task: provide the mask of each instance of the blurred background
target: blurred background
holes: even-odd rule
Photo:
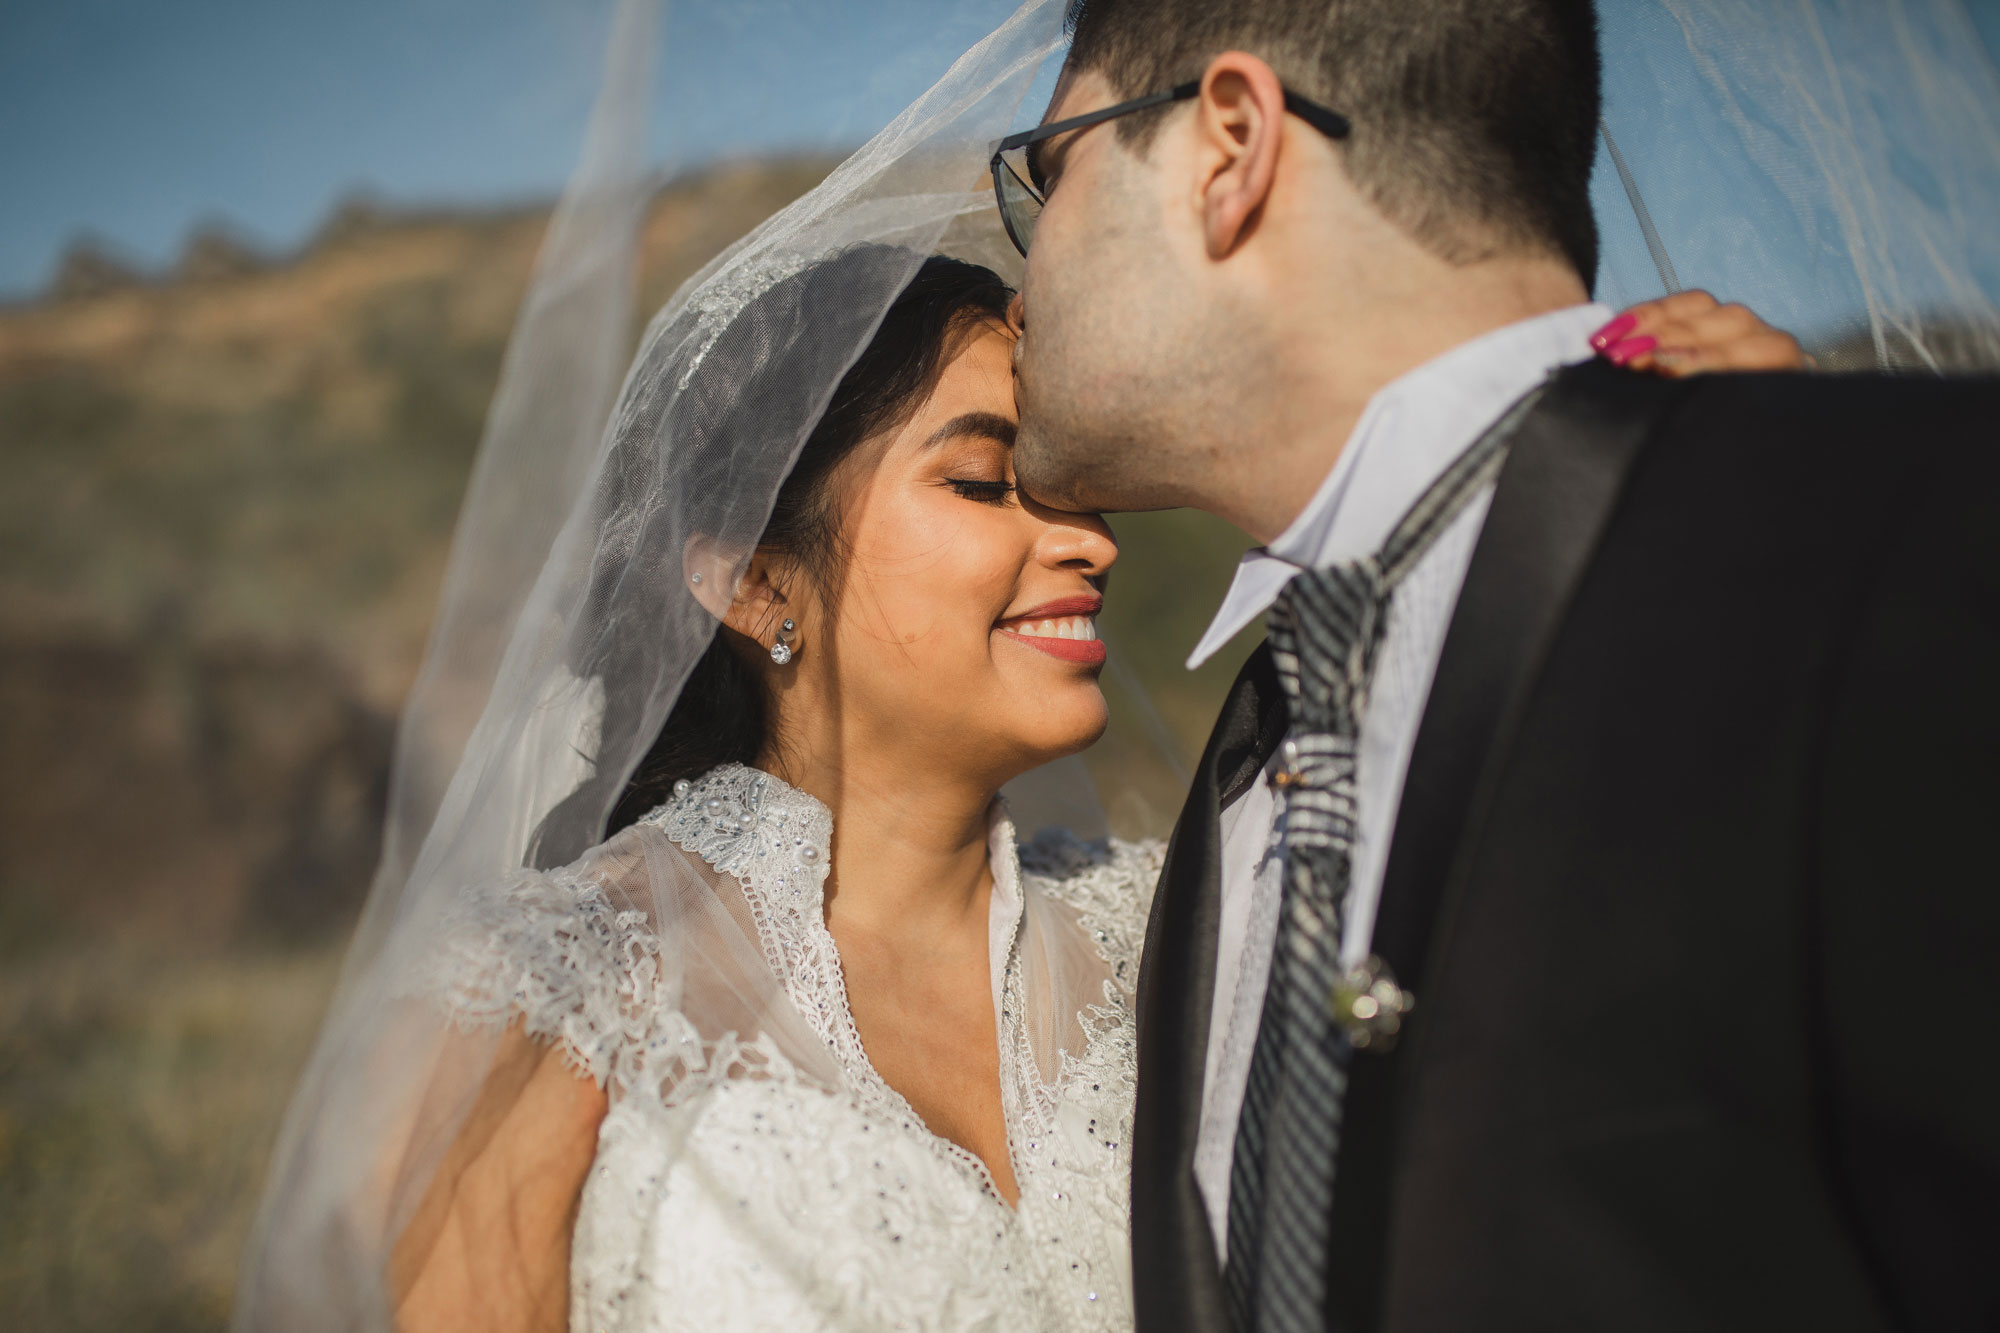
[[[575,163],[600,73],[611,0],[69,0],[59,5],[0,0],[0,1327],[27,1329],[213,1329],[225,1324],[238,1253],[277,1121],[304,1058],[375,861],[394,719],[419,661],[460,495],[549,207]],[[782,6],[715,2],[671,9],[668,51],[736,51],[740,75],[703,84],[700,117],[661,110],[653,129],[663,182],[644,229],[641,320],[713,254],[800,193],[914,97],[1012,6],[957,4],[946,18],[920,0],[825,0],[827,40],[769,44],[769,60],[741,59]],[[1168,746],[1190,762],[1254,631],[1199,673],[1179,666],[1219,602],[1244,539],[1198,515],[1119,517],[1125,555],[1106,615],[1108,631],[1162,713]],[[1612,102],[1644,107],[1646,87],[1616,79],[1615,50],[1677,39],[1659,4],[1607,3]],[[1599,209],[1628,232],[1607,261],[1606,295],[1621,302],[1656,294],[1614,174],[1604,169]],[[2000,38],[2000,0],[1967,7],[1988,46]],[[1809,335],[1815,311],[1765,310]],[[1821,348],[1853,334],[1831,319]],[[1172,809],[1139,812],[1161,829]]]

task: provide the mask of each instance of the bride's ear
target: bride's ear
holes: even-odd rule
[[[729,605],[720,618],[726,627],[768,648],[791,612],[784,590],[789,582],[790,561],[760,551],[753,553],[747,569],[735,580]]]
[[[738,569],[745,565],[745,554],[740,547],[726,544],[712,536],[698,535],[689,539],[684,550],[683,563],[684,584],[698,602],[716,619],[727,623],[732,604]]]
[[[790,581],[791,562],[781,555],[754,549],[745,561],[710,538],[698,537],[690,541],[684,560],[689,588],[699,602],[727,628],[768,648],[781,626],[792,611],[784,590]]]

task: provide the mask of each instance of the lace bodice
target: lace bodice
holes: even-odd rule
[[[749,1329],[1125,1329],[1132,1323],[1128,1249],[1129,1139],[1135,1062],[1132,987],[1160,846],[1045,837],[1023,848],[997,805],[989,834],[994,882],[989,929],[1004,1108],[1019,1202],[1008,1207],[979,1158],[934,1134],[869,1062],[853,1020],[821,895],[829,867],[832,817],[818,800],[754,769],[731,764],[677,790],[674,799],[578,865],[467,898],[443,978],[442,997],[461,1023],[520,1021],[612,1092],[572,1238],[571,1327],[578,1330]]]

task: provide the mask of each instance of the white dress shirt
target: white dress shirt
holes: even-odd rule
[[[1296,520],[1271,545],[1246,553],[1222,607],[1188,663],[1198,665],[1269,607],[1283,586],[1300,571],[1373,554],[1443,470],[1510,406],[1556,368],[1590,357],[1589,336],[1612,316],[1607,307],[1584,304],[1516,323],[1459,346],[1388,384],[1371,399],[1331,471]],[[1405,776],[1445,634],[1492,496],[1490,485],[1447,528],[1395,591],[1361,727],[1357,768],[1359,816],[1342,940],[1342,963],[1350,966],[1366,958]],[[1228,1197],[1235,1133],[1260,1018],[1281,900],[1281,805],[1268,781],[1255,784],[1221,815],[1222,857],[1218,954],[1195,1170],[1219,1249],[1225,1252]]]

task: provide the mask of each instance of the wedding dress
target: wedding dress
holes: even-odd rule
[[[1128,1145],[1135,1063],[1132,988],[1161,846],[1046,835],[1021,848],[1002,802],[990,814],[990,947],[1003,1102],[1019,1204],[1010,1208],[979,1158],[933,1133],[874,1069],[857,1033],[822,906],[833,820],[819,800],[758,770],[731,763],[682,788],[675,798],[573,865],[461,896],[426,986],[459,1026],[523,1024],[530,1035],[560,1044],[573,1068],[611,1091],[572,1239],[570,1327],[581,1330],[747,1329],[1129,1329]],[[733,1021],[742,984],[727,959],[766,969],[790,1003],[753,1030]],[[668,933],[717,930],[679,986],[663,986]],[[654,890],[662,858],[686,868],[671,930],[663,933]],[[774,1027],[789,1020],[810,1031],[810,1043]]]

